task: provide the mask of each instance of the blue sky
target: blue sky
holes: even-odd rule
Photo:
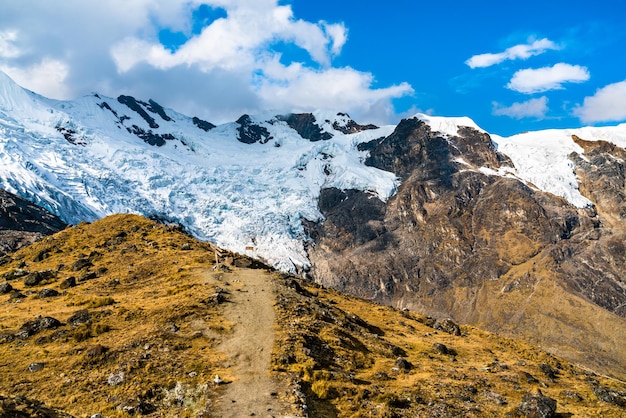
[[[67,99],[94,92],[110,95],[128,94],[154,99],[166,106],[219,123],[237,118],[242,113],[305,111],[323,108],[349,112],[358,122],[397,123],[400,118],[420,112],[444,116],[469,116],[489,132],[508,135],[528,130],[610,124],[626,121],[626,0],[578,1],[447,1],[429,2],[402,0],[377,1],[179,0],[66,0],[60,3],[41,0],[4,0],[0,6],[0,68],[23,86],[49,97]]]

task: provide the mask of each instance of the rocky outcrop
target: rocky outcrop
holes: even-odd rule
[[[366,145],[370,152],[367,164],[396,173],[403,180],[398,192],[387,204],[364,192],[322,190],[319,207],[325,217],[324,222],[307,226],[312,240],[308,250],[313,266],[309,274],[318,282],[363,297],[400,307],[415,309],[440,318],[448,317],[510,335],[529,339],[570,358],[614,374],[626,376],[626,354],[616,333],[626,333],[626,276],[623,231],[603,222],[605,212],[614,224],[619,224],[623,199],[609,190],[597,198],[607,202],[598,205],[597,212],[592,208],[578,209],[556,196],[536,190],[513,177],[487,174],[513,166],[508,158],[499,153],[487,134],[468,128],[460,128],[457,136],[440,135],[420,120],[408,119],[401,122],[392,135]],[[609,156],[586,156],[575,160],[582,170],[589,173],[589,185],[580,191],[597,190],[602,180],[618,188],[624,181],[617,161],[597,174],[583,163],[595,164],[599,171]]]
[[[12,252],[22,247],[30,244],[45,236],[56,232],[66,227],[66,224],[53,214],[15,195],[4,190],[0,189],[0,255]]]
[[[289,127],[297,131],[301,137],[313,142],[330,139],[334,136],[331,133],[323,131],[317,122],[315,116],[310,113],[304,113],[302,114],[290,114],[286,116],[278,116],[277,118],[287,123]]]
[[[242,115],[236,122],[239,126],[237,129],[237,139],[241,142],[247,144],[253,144],[258,142],[264,144],[273,138],[265,127],[255,124],[249,115]]]

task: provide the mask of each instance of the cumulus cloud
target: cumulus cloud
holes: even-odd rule
[[[517,71],[507,85],[507,88],[519,92],[529,94],[558,89],[562,89],[563,83],[579,83],[587,81],[590,77],[588,69],[582,66],[563,63],[558,63],[550,67],[544,67],[536,69],[525,69]]]
[[[0,65],[0,70],[10,75],[15,82],[23,86],[28,85],[31,90],[48,97],[67,97],[68,91],[65,81],[67,77],[69,70],[66,64],[60,61],[48,58],[45,58],[39,62],[27,67],[15,67]]]
[[[585,123],[606,122],[610,122],[626,120],[626,80],[616,83],[610,84],[596,91],[594,95],[585,98],[582,105],[574,109],[574,114],[578,117]]]
[[[71,98],[94,91],[107,95],[131,94],[142,98],[151,97],[170,107],[192,103],[194,114],[221,123],[241,114],[259,112],[267,108],[290,112],[289,106],[301,105],[329,108],[355,113],[390,109],[393,99],[413,91],[407,83],[377,88],[371,74],[348,67],[337,67],[332,64],[348,40],[348,30],[343,23],[303,20],[294,15],[292,7],[278,0],[110,0],[99,2],[68,0],[61,2],[43,2],[36,0],[4,0],[0,17],[0,67],[18,82],[31,90],[59,99]],[[221,10],[218,18],[206,22],[203,28],[194,27],[193,14],[202,6]],[[308,54],[307,62],[294,62],[291,56],[279,54],[281,45],[297,46]],[[181,35],[182,43],[174,48],[159,41],[162,31]],[[52,73],[48,87],[42,80],[45,67]],[[276,75],[276,66],[287,74]],[[311,101],[299,103],[289,97]],[[2,28],[20,28],[17,32]],[[313,88],[307,82],[315,83]]]
[[[528,59],[529,57],[539,55],[549,50],[555,50],[559,48],[554,42],[546,38],[535,40],[526,44],[519,44],[508,48],[504,51],[499,53],[486,53],[473,56],[464,62],[472,69],[487,67],[498,64],[507,60]]]
[[[516,119],[530,118],[543,119],[548,111],[548,107],[547,105],[548,101],[547,97],[543,96],[542,97],[533,99],[523,102],[516,102],[509,106],[504,106],[496,102],[493,103],[493,114],[499,116],[507,116]]]

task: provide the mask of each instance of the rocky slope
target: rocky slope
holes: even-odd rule
[[[0,189],[0,256],[18,249],[24,246],[32,243],[40,239],[44,236],[57,232],[66,227],[66,224],[53,214],[17,196],[4,190]]]
[[[320,283],[363,297],[400,307],[414,309],[439,317],[451,316],[457,320],[509,335],[521,336],[572,360],[622,378],[626,377],[626,319],[626,286],[624,240],[624,150],[606,142],[588,142],[576,137],[584,152],[570,155],[581,183],[580,192],[597,205],[578,209],[561,198],[538,190],[511,175],[495,176],[496,172],[514,172],[511,160],[499,152],[488,135],[471,128],[459,128],[457,136],[444,135],[418,119],[409,119],[401,122],[391,136],[366,145],[371,153],[365,163],[398,174],[403,180],[398,192],[387,204],[364,192],[327,189],[320,195],[320,208],[326,218],[324,222],[308,225],[313,241],[308,252],[313,265],[310,275]]]
[[[76,417],[99,413],[106,417],[156,416],[242,416],[271,414],[284,417],[419,416],[455,417],[460,416],[591,416],[620,417],[626,410],[626,385],[580,368],[521,341],[508,339],[474,328],[349,297],[291,276],[274,272],[248,258],[220,250],[185,235],[176,226],[166,226],[132,215],[118,215],[67,229],[9,255],[12,261],[0,267],[3,292],[0,303],[0,416]],[[274,339],[273,347],[259,351],[260,339]],[[265,373],[257,368],[260,357],[268,357]],[[272,411],[255,409],[270,404]],[[256,381],[264,382],[263,388],[254,387]]]

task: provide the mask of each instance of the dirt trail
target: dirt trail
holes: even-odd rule
[[[233,332],[216,348],[228,356],[230,369],[233,377],[232,381],[225,385],[225,391],[218,404],[219,414],[216,416],[238,418],[247,416],[268,417],[282,417],[281,408],[276,395],[278,391],[275,383],[269,375],[272,348],[274,341],[275,312],[274,314],[275,290],[270,275],[262,270],[251,270],[243,269],[236,272],[236,281],[227,289],[230,293],[224,311],[225,318],[235,324]],[[230,280],[229,275],[225,275],[224,280]]]

